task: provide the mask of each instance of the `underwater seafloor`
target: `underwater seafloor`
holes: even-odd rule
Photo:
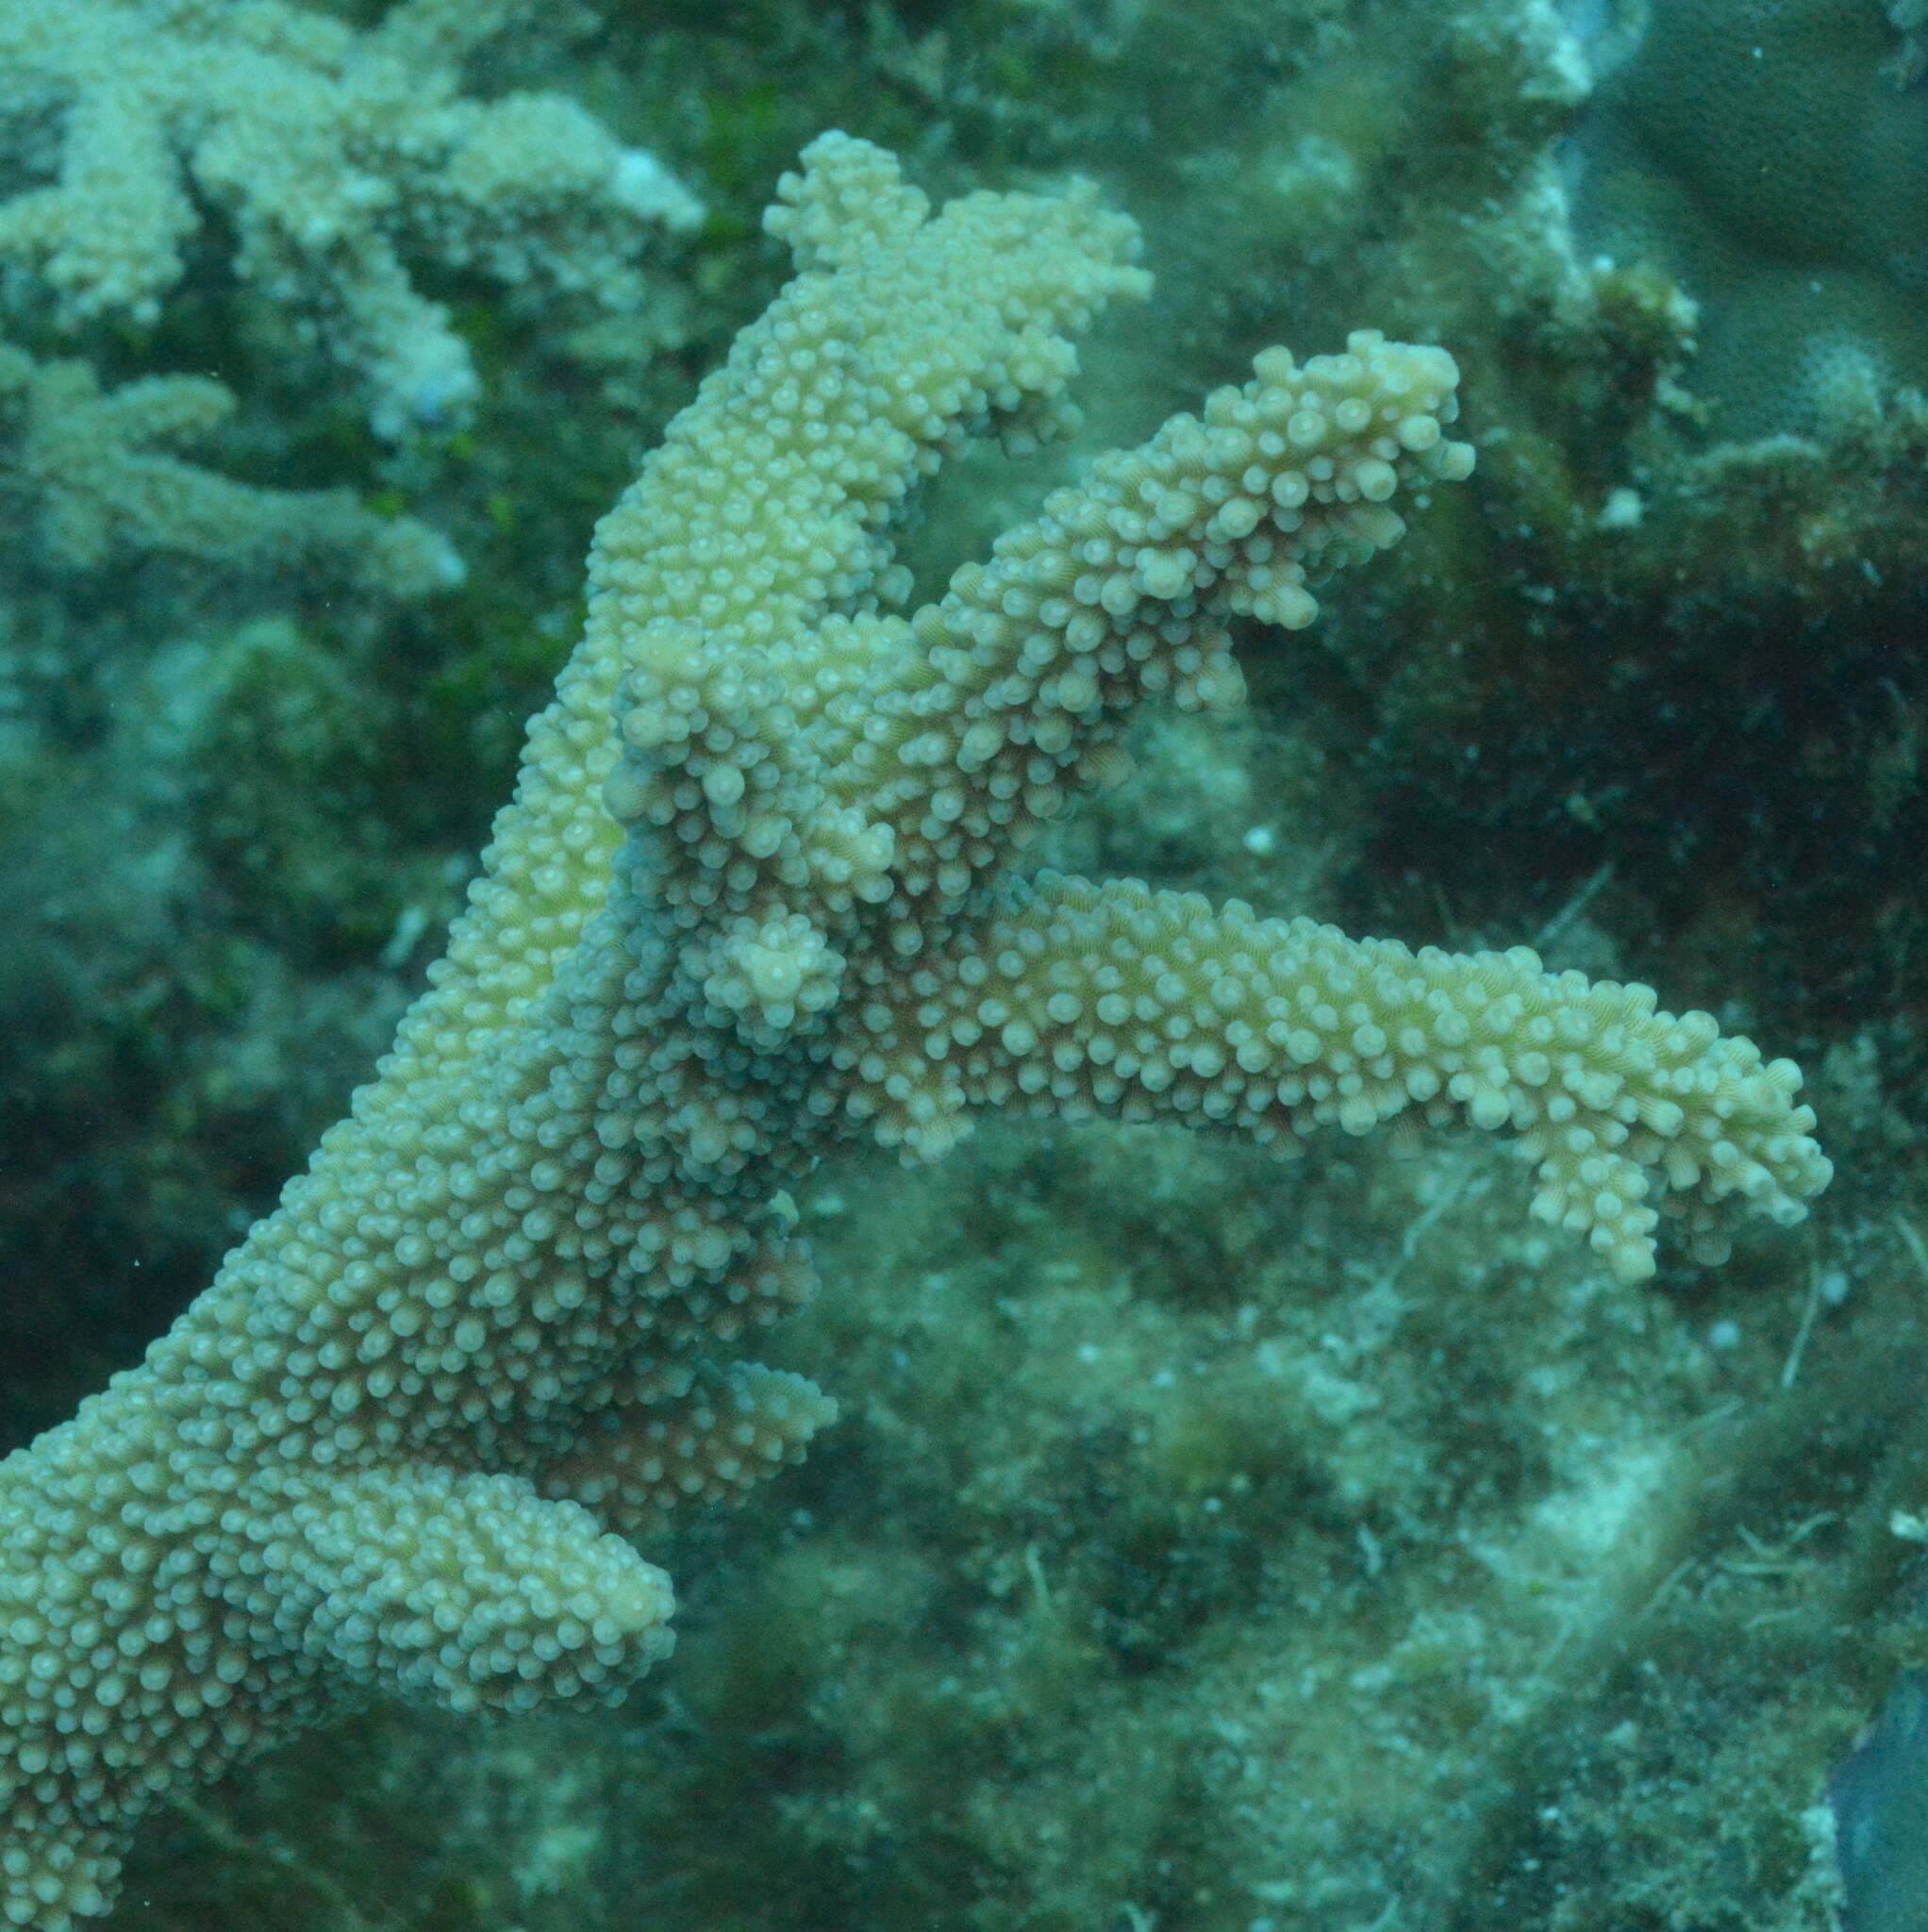
[[[651,1554],[677,1578],[679,1650],[610,1715],[487,1724],[387,1707],[314,1735],[149,1821],[110,1932],[272,1925],[294,1932],[851,1932],[1903,1931],[1928,1924],[1928,58],[1910,0],[965,0],[962,5],[607,2],[514,20],[473,85],[556,88],[674,169],[709,214],[657,258],[647,324],[558,322],[441,272],[483,386],[470,423],[377,439],[232,280],[215,231],[157,318],[65,327],[6,280],[0,331],[119,381],[216,370],[238,408],[201,459],[240,477],[340,487],[442,533],[466,566],[460,585],[421,596],[159,542],[76,560],[19,510],[21,421],[0,402],[0,1449],[53,1423],[163,1327],[343,1106],[436,951],[531,711],[573,637],[590,525],[784,271],[756,216],[800,146],[829,125],[889,145],[933,195],[1089,175],[1142,224],[1158,289],[1086,345],[1084,449],[1138,437],[1276,340],[1310,353],[1363,324],[1452,347],[1480,467],[1302,632],[1241,638],[1250,708],[1142,727],[1136,777],[1052,836],[1051,859],[1453,948],[1534,943],[1551,965],[1640,980],[1802,1062],[1837,1177],[1804,1225],[1628,1290],[1524,1216],[1525,1175],[1481,1137],[1332,1142],[1288,1168],[1252,1148],[1158,1129],[990,1127],[928,1172],[852,1162],[801,1202],[827,1290],[764,1351],[830,1388],[844,1414],[803,1467]],[[1009,462],[983,450],[947,467],[913,547],[930,578],[1022,513],[1076,450]]]

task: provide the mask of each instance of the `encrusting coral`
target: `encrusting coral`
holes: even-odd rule
[[[1676,275],[1700,307],[1688,385],[1723,435],[1753,438],[1787,432],[1827,441],[1882,420],[1898,387],[1920,388],[1928,374],[1928,340],[1920,316],[1920,206],[1928,182],[1928,100],[1906,81],[1919,76],[1920,9],[1910,0],[1671,0],[1665,6],[1622,7],[1602,43],[1611,68],[1577,141],[1583,244],[1631,264],[1646,261]]]
[[[636,254],[651,227],[688,228],[701,219],[701,206],[647,151],[624,146],[575,103],[555,94],[519,93],[482,103],[458,94],[459,62],[527,5],[407,0],[368,33],[275,0],[88,0],[56,9],[26,0],[0,0],[0,121],[10,155],[33,184],[0,200],[0,263],[29,268],[63,327],[111,313],[151,323],[186,270],[186,249],[210,209],[233,228],[237,274],[302,319],[360,387],[374,427],[388,437],[459,416],[478,387],[469,354],[443,307],[416,289],[407,264],[410,255],[633,312],[645,291]]]
[[[0,1917],[52,1932],[107,1907],[128,1832],[154,1800],[372,1693],[419,1691],[463,1709],[610,1699],[669,1648],[670,1582],[632,1546],[677,1509],[740,1492],[802,1452],[833,1406],[802,1378],[720,1357],[719,1345],[804,1302],[816,1284],[789,1193],[832,1146],[869,1139],[930,1158],[985,1108],[1174,1121],[1248,1133],[1290,1152],[1316,1127],[1455,1118],[1513,1136],[1539,1177],[1534,1211],[1585,1236],[1624,1281],[1651,1273],[1658,1207],[1679,1207],[1703,1255],[1746,1212],[1791,1223],[1829,1177],[1793,1068],[1631,987],[1544,974],[1528,952],[1454,958],[1142,887],[1014,874],[1031,836],[1121,767],[1120,731],[1142,698],[1222,708],[1241,696],[1228,623],[1308,624],[1311,578],[1394,543],[1404,525],[1391,502],[1466,476],[1451,356],[1365,333],[1305,364],[1268,348],[1250,380],[1094,467],[910,616],[887,530],[911,487],[972,429],[1049,432],[1076,358],[1068,338],[1109,300],[1145,294],[1133,225],[1091,197],[972,193],[934,213],[881,150],[835,133],[814,142],[766,221],[793,249],[797,277],[739,341],[596,534],[586,637],[531,729],[520,777],[443,960],[351,1112],[148,1358],[0,1470]]]

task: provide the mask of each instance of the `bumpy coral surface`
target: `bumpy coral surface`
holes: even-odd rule
[[[458,60],[515,9],[494,5],[461,12],[431,0],[409,0],[367,35],[276,0],[95,0],[57,9],[15,0],[0,8],[0,126],[32,184],[0,202],[0,259],[31,265],[63,324],[118,313],[150,323],[186,272],[186,255],[210,208],[233,225],[238,274],[298,313],[360,383],[374,426],[387,436],[459,416],[477,390],[472,361],[444,308],[417,291],[407,265],[410,255],[627,308],[642,295],[638,243],[651,226],[689,227],[701,217],[698,203],[644,150],[625,148],[579,107],[557,95],[524,93],[483,104],[458,93]]]
[[[1252,379],[1098,465],[908,617],[887,531],[912,485],[971,427],[1049,428],[1076,358],[1067,338],[1108,300],[1144,293],[1133,226],[1091,196],[968,195],[935,214],[878,149],[832,134],[812,146],[769,218],[798,267],[597,532],[586,638],[540,717],[466,915],[374,1082],[177,1325],[74,1419],[0,1466],[0,1902],[12,1922],[56,1932],[107,1904],[128,1829],[154,1799],[378,1690],[508,1709],[612,1698],[668,1649],[669,1582],[633,1545],[686,1506],[738,1493],[802,1451],[832,1406],[803,1379],[728,1358],[725,1343],[809,1296],[815,1275],[789,1192],[830,1148],[868,1141],[933,1156],[982,1108],[1166,1119],[1291,1146],[1317,1128],[1455,1117],[1514,1137],[1539,1173],[1534,1211],[1584,1236],[1624,1279],[1649,1272],[1659,1208],[1680,1203],[1704,1253],[1742,1212],[1790,1223],[1828,1177],[1792,1068],[1633,987],[1543,975],[1532,956],[1420,954],[1119,882],[1016,878],[1013,864],[1039,828],[1116,773],[1122,724],[1147,697],[1222,708],[1241,694],[1227,622],[1309,623],[1314,577],[1398,541],[1403,501],[1469,474],[1450,355],[1357,331],[1338,356],[1260,355]]]

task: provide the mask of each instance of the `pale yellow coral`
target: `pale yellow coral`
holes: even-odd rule
[[[1751,1041],[1722,1037],[1708,1014],[1660,1012],[1653,989],[1545,973],[1530,949],[1465,956],[1347,936],[1309,920],[1264,920],[1238,901],[1217,908],[1196,896],[1047,876],[1011,893],[1003,916],[972,933],[963,955],[912,967],[880,1008],[864,1049],[877,1059],[865,1091],[881,1094],[880,1130],[917,1142],[966,1107],[1187,1123],[1232,1129],[1291,1155],[1320,1127],[1359,1136],[1405,1116],[1507,1134],[1536,1171],[1535,1217],[1582,1234],[1621,1281],[1650,1277],[1661,1209],[1681,1216],[1698,1259],[1724,1259],[1733,1227],[1746,1213],[1790,1224],[1830,1177],[1791,1060],[1765,1061]]]
[[[785,182],[769,225],[794,246],[799,275],[736,345],[596,533],[587,635],[539,718],[466,912],[374,1082],[148,1359],[0,1471],[0,1913],[49,1932],[105,1906],[125,1834],[153,1800],[379,1687],[504,1708],[613,1697],[667,1648],[668,1582],[630,1543],[677,1508],[737,1493],[800,1453],[832,1406],[802,1379],[720,1359],[722,1344],[805,1301],[815,1280],[789,1194],[825,1152],[857,1138],[934,1155],[979,1107],[1166,1117],[1292,1145],[1321,1124],[1355,1132],[1404,1112],[1511,1130],[1540,1169],[1538,1211],[1586,1233],[1622,1276],[1651,1266],[1652,1195],[1791,1220],[1827,1176],[1790,1069],[1633,989],[1544,976],[1528,955],[1448,958],[1117,883],[1017,879],[1012,863],[1039,826],[1109,774],[1123,722],[1147,696],[1223,708],[1240,695],[1229,621],[1309,622],[1312,577],[1398,540],[1401,501],[1467,475],[1451,357],[1361,331],[1338,357],[1259,356],[1253,379],[1097,467],[907,618],[889,529],[906,494],[965,431],[998,419],[1047,430],[1076,359],[1067,338],[1108,300],[1144,292],[1132,225],[1079,189],[1058,198],[974,193],[934,212],[876,148],[829,134]]]
[[[704,1174],[703,1157],[732,1142],[727,1086],[700,1078],[705,1041],[639,974],[631,932],[600,914],[621,832],[601,801],[617,752],[612,712],[622,630],[598,620],[532,729],[515,801],[501,815],[469,908],[376,1078],[178,1324],[72,1421],[0,1464],[0,1918],[54,1932],[108,1903],[125,1834],[153,1799],[382,1686],[464,1706],[611,1697],[667,1647],[668,1582],[615,1533],[742,1489],[797,1454],[833,1408],[800,1378],[705,1363],[715,1343],[799,1302],[813,1285],[780,1190],[815,1157],[806,1137],[752,1174]],[[739,592],[739,608],[809,622],[797,598],[859,597],[888,512],[963,423],[1070,366],[1042,344],[1112,294],[1140,290],[1130,225],[1080,198],[976,197],[928,222],[898,202],[894,225],[855,196],[881,241],[864,268],[804,276],[745,337],[651,470],[686,542],[662,546],[658,568],[707,570],[733,511],[702,453],[746,464],[789,493],[761,529],[773,553]],[[858,460],[825,435],[809,341],[823,375],[867,366],[880,386],[850,393],[841,427]],[[773,1002],[773,965],[741,958]]]

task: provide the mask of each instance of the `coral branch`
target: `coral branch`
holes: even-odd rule
[[[1014,867],[1036,829],[1108,775],[1122,724],[1146,697],[1222,708],[1241,692],[1228,625],[1311,621],[1309,579],[1397,541],[1402,499],[1467,475],[1451,357],[1361,332],[1335,358],[1260,354],[1254,378],[1093,470],[907,619],[888,525],[909,491],[965,433],[997,419],[1048,431],[1076,361],[1068,338],[1109,300],[1144,293],[1133,226],[1079,189],[1058,199],[974,193],[934,213],[881,151],[835,133],[813,142],[769,220],[795,251],[798,277],[744,334],[596,534],[587,635],[530,733],[520,777],[447,952],[372,1084],[148,1358],[0,1470],[0,1916],[50,1932],[106,1907],[125,1839],[153,1801],[386,1686],[467,1707],[608,1699],[667,1647],[668,1583],[626,1542],[684,1506],[739,1494],[798,1455],[833,1410],[810,1384],[735,1359],[724,1344],[805,1301],[815,1282],[789,1193],[837,1146],[873,1138],[930,1157],[980,1108],[1159,1116],[1296,1143],[1316,1126],[1452,1113],[1514,1135],[1540,1173],[1537,1210],[1585,1234],[1625,1280],[1651,1269],[1655,1201],[1684,1197],[1703,1249],[1737,1209],[1790,1222],[1828,1178],[1792,1069],[1633,988],[1543,975],[1530,954],[1449,958],[1118,883],[1022,882]]]
[[[442,307],[417,291],[405,262],[407,254],[630,310],[642,300],[640,244],[654,228],[688,228],[701,218],[700,205],[644,151],[625,148],[580,108],[557,95],[517,94],[486,104],[460,96],[456,62],[527,3],[473,8],[468,22],[440,1],[412,0],[370,35],[271,0],[88,0],[55,10],[27,0],[0,3],[0,113],[36,171],[55,158],[52,177],[0,201],[0,252],[37,270],[64,325],[114,312],[150,323],[186,270],[185,248],[209,206],[233,225],[239,275],[299,313],[359,384],[374,428],[389,437],[460,415],[477,390],[470,357]]]

